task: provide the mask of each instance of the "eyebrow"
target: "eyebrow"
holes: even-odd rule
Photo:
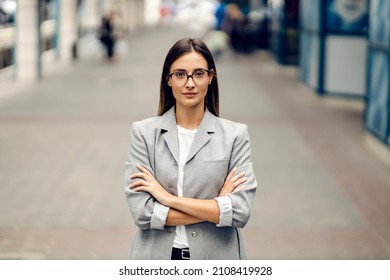
[[[187,72],[187,70],[185,69],[175,69],[171,71],[173,72],[178,71],[182,71]],[[197,68],[192,71],[194,72],[198,70],[208,70],[205,68],[199,67],[201,68]]]

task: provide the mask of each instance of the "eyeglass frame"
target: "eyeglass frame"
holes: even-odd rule
[[[183,72],[186,76],[187,78],[184,84],[183,85],[183,86],[187,84],[190,77],[191,77],[194,83],[196,84],[195,80],[193,76],[196,71],[201,70],[205,71],[208,74],[206,75],[210,75],[210,73],[214,73],[214,70],[210,70],[202,68],[199,68],[195,69],[191,75],[187,74],[186,71],[181,70],[179,71],[173,72],[168,74],[168,77],[172,79],[173,82],[172,76],[178,72]]]

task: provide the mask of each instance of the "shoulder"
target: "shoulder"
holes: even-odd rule
[[[217,130],[221,130],[225,133],[227,133],[233,135],[241,135],[246,133],[247,129],[247,125],[242,123],[236,122],[226,119],[218,117],[216,117],[216,128]]]
[[[132,134],[138,134],[145,135],[145,136],[150,134],[151,133],[153,134],[157,127],[158,121],[160,117],[156,116],[157,117],[152,117],[138,121],[133,122],[131,125],[131,130]]]
[[[153,126],[156,126],[156,121],[157,121],[159,117],[157,116],[153,117],[152,117],[137,121],[133,122],[132,125],[133,128],[141,129],[145,128],[149,128]]]

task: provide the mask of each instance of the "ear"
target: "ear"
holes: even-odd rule
[[[167,76],[166,81],[169,87],[170,86],[171,87],[172,86],[171,81],[172,80],[168,77]]]
[[[214,75],[214,70],[213,70],[210,72],[208,84],[210,85],[213,79]]]

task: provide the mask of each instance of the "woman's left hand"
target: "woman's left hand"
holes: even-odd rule
[[[130,176],[131,179],[140,178],[141,180],[136,181],[129,186],[129,188],[135,191],[144,191],[150,194],[163,205],[168,206],[169,202],[173,195],[166,191],[161,185],[147,169],[141,165],[137,165],[137,167],[141,172],[134,174]]]
[[[225,180],[224,184],[218,196],[220,197],[225,196],[235,191],[245,188],[245,185],[238,187],[239,185],[244,183],[247,181],[247,177],[245,177],[245,172],[241,172],[235,175],[236,170],[237,170],[235,166],[230,172]]]

